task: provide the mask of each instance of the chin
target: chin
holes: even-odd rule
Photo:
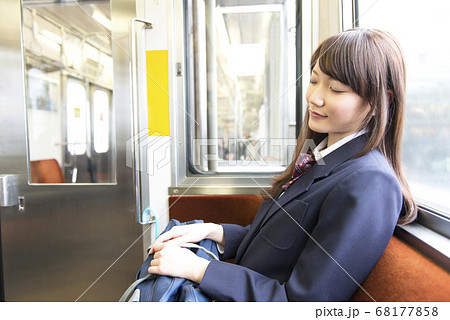
[[[308,125],[309,129],[317,133],[328,133],[322,129],[321,128],[321,127],[316,124],[314,124],[311,120],[311,118],[308,123]]]

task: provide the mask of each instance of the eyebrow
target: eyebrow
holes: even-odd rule
[[[313,73],[317,76],[320,77],[319,73],[313,69],[312,72]],[[322,72],[320,73],[322,73],[324,77],[330,78],[333,79],[331,77],[326,74]]]
[[[324,77],[328,78],[331,81],[336,81],[340,83],[343,83],[338,80],[322,72]],[[313,73],[317,76],[320,77],[319,73],[313,69],[312,72]]]

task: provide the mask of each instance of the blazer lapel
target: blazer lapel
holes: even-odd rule
[[[294,199],[297,198],[309,189],[315,180],[328,176],[336,167],[361,152],[366,142],[366,135],[362,135],[350,141],[323,158],[323,164],[316,163],[299,179],[292,184],[284,193],[280,198],[281,193],[274,199],[264,201],[259,210],[252,225],[248,235],[243,240],[236,255],[236,263],[238,263],[249,244],[262,227],[277,211],[282,210],[281,208]]]
[[[315,180],[326,177],[339,165],[361,152],[366,142],[366,135],[362,135],[350,141],[331,153],[324,157],[322,164],[318,163],[314,164],[303,176],[290,186],[282,196],[272,201],[275,202],[271,207],[263,220],[263,224],[278,210],[292,200],[298,197],[309,189]]]

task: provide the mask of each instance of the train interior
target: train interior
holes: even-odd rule
[[[1,3],[0,78],[0,169],[0,233],[1,301],[117,301],[134,278],[151,245],[170,220],[189,221],[195,219],[219,223],[251,224],[262,201],[261,191],[270,186],[273,176],[281,173],[291,161],[306,106],[304,98],[309,79],[309,60],[312,52],[324,38],[352,27],[377,28],[393,33],[402,45],[408,69],[407,108],[402,154],[405,172],[420,209],[418,219],[412,224],[397,227],[381,259],[350,301],[407,302],[450,301],[450,157],[449,102],[450,72],[448,35],[437,32],[450,27],[445,14],[450,7],[445,0],[424,5],[422,1],[316,0],[305,1],[287,0],[6,0]],[[410,8],[410,16],[404,16],[405,5]]]

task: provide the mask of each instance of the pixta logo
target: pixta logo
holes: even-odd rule
[[[156,172],[170,163],[170,150],[172,137],[168,136],[163,136],[158,132],[150,130],[146,128],[141,131],[126,142],[126,166],[133,168],[143,173],[153,176]]]

